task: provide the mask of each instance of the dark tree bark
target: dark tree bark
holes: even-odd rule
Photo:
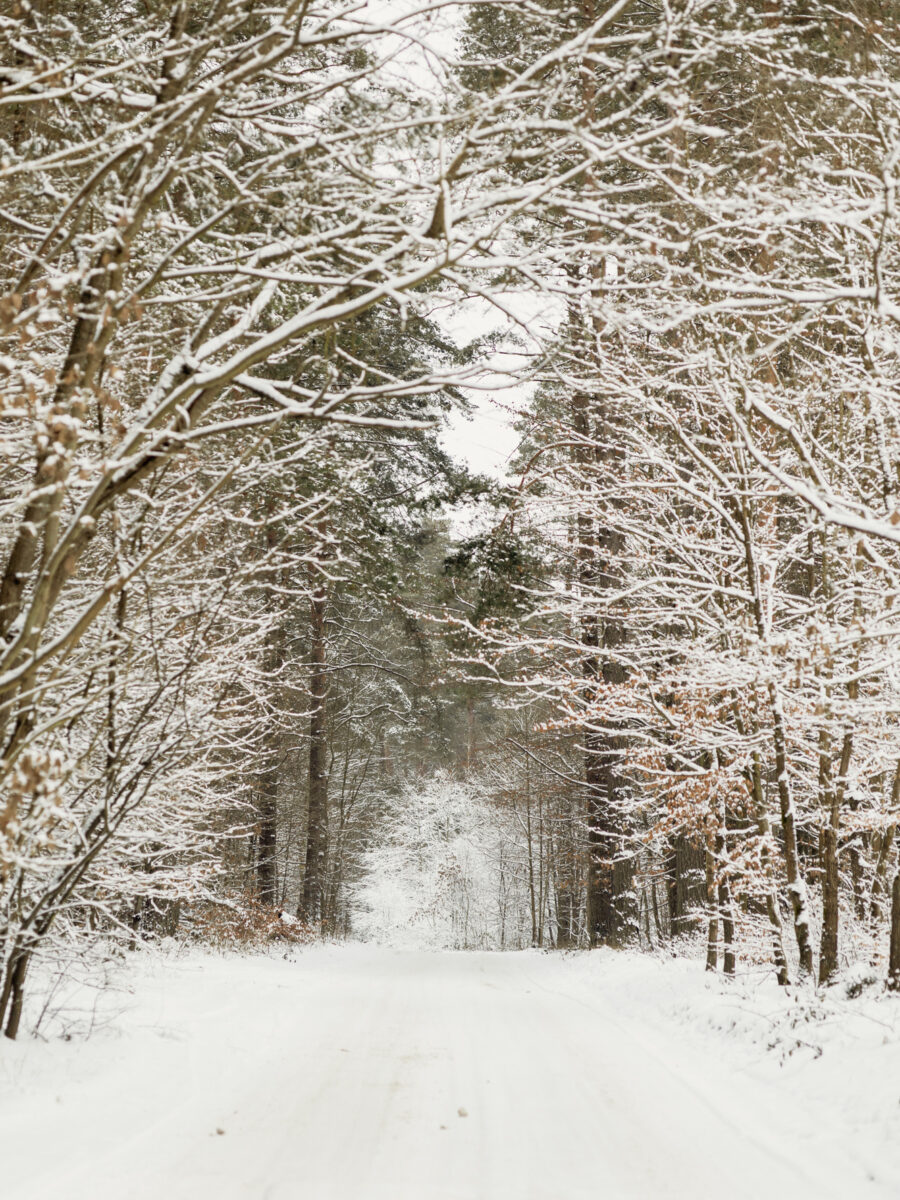
[[[900,991],[900,869],[894,876],[892,888],[892,906],[888,978],[888,988],[893,991]]]
[[[827,983],[837,971],[838,956],[839,907],[838,830],[838,807],[835,788],[831,775],[831,748],[829,735],[823,730],[820,734],[820,766],[819,770],[821,801],[826,811],[826,818],[822,832],[822,903],[823,907],[819,970],[819,984]]]
[[[702,920],[702,911],[705,905],[705,856],[703,848],[684,835],[677,835],[672,839],[670,851],[666,859],[666,892],[669,908],[671,936],[683,934],[698,926]]]
[[[273,765],[263,775],[257,802],[258,824],[258,835],[256,841],[256,868],[257,898],[261,903],[273,906],[277,904],[278,890],[276,849],[277,845],[277,805],[278,771],[277,765]]]
[[[622,946],[634,935],[637,915],[632,895],[633,859],[627,852],[627,788],[620,766],[625,744],[624,737],[614,732],[588,730],[584,739],[588,856],[586,921],[590,945]],[[605,617],[602,630],[597,613],[591,610],[593,592],[599,596],[618,587],[624,546],[624,535],[609,526],[596,527],[589,513],[582,510],[578,517],[578,559],[585,606],[581,622],[581,641],[586,651],[582,668],[588,706],[598,697],[600,684],[614,685],[624,682],[628,674],[612,652],[626,641],[626,631],[622,622]],[[607,461],[610,430],[602,410],[592,429],[587,394],[578,394],[573,402],[573,426],[584,442],[577,452],[578,461],[588,470],[602,469]]]
[[[308,815],[305,870],[299,915],[312,925],[322,921],[327,849],[328,805],[328,784],[327,706],[328,684],[326,644],[326,623],[327,593],[324,585],[311,597],[311,674],[310,685],[311,703],[308,787]]]
[[[620,947],[633,938],[636,916],[633,894],[633,860],[627,853],[625,842],[627,834],[623,813],[624,786],[618,770],[621,741],[617,738],[589,736],[586,740],[586,777],[588,796],[588,868],[587,913],[588,935],[592,946],[604,945]]]
[[[729,881],[724,875],[720,880],[718,887],[718,899],[722,920],[723,960],[723,970],[725,975],[734,976],[736,967],[736,958],[734,942],[734,922],[732,900]]]
[[[870,915],[873,921],[879,921],[883,914],[883,907],[886,901],[889,890],[889,880],[888,868],[892,855],[896,834],[896,826],[892,824],[884,831],[873,878]]]
[[[707,901],[709,914],[707,938],[706,970],[712,972],[718,971],[718,941],[719,931],[718,908],[716,901],[715,872],[715,860],[712,845],[708,844],[705,857],[706,869],[706,883]],[[713,839],[711,832],[708,836],[710,844]]]
[[[717,807],[717,821],[715,839],[715,851],[718,874],[717,895],[719,914],[722,926],[723,958],[723,970],[725,975],[730,976],[735,974],[736,960],[734,944],[734,924],[733,905],[727,863],[727,838],[726,811],[724,799],[720,798]]]
[[[21,952],[9,976],[10,983],[9,990],[9,995],[6,1001],[9,1006],[9,1014],[4,1032],[6,1037],[14,1040],[18,1032],[23,1008],[25,979],[30,955]],[[0,1003],[0,1011],[5,1007]]]

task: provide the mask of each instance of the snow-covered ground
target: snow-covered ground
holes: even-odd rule
[[[607,953],[572,955],[407,952],[353,945],[308,949],[289,959],[197,956],[142,961],[129,969],[125,989],[106,993],[90,1040],[25,1040],[0,1047],[0,1178],[4,1200],[297,1200],[636,1200],[896,1197],[900,1192],[900,1002],[877,998],[791,1001],[766,983],[742,982],[731,988],[707,978],[695,963]]]

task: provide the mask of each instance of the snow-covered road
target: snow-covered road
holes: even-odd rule
[[[890,1185],[867,1182],[865,1166],[767,1080],[734,1071],[727,1058],[679,1038],[679,1028],[641,1021],[601,971],[586,977],[549,955],[421,953],[358,947],[323,947],[289,960],[193,958],[158,967],[110,1029],[80,1045],[15,1046],[0,1052],[0,1187],[4,1200],[438,1200],[675,1200],[860,1197],[892,1196]]]

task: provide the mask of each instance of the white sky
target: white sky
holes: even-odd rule
[[[485,374],[478,388],[462,389],[475,409],[471,420],[456,412],[442,439],[443,445],[457,459],[469,465],[472,470],[504,479],[508,477],[510,461],[517,450],[520,438],[513,426],[519,412],[528,408],[534,385],[515,379],[515,372],[527,367],[530,354],[539,349],[538,331],[544,332],[558,320],[547,297],[525,292],[506,292],[499,298],[509,315],[483,299],[471,298],[449,309],[436,309],[431,315],[459,345],[464,346],[477,337],[493,335],[496,348],[487,355]]]
[[[475,472],[503,478],[508,474],[510,460],[518,446],[519,436],[512,427],[512,416],[506,409],[512,398],[507,390],[498,393],[496,402],[490,394],[480,393],[473,398],[478,408],[470,421],[460,413],[455,413],[450,425],[441,438],[443,446],[455,459],[466,464]]]

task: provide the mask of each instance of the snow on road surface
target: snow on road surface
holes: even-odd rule
[[[292,959],[191,957],[141,967],[128,1006],[88,1042],[20,1042],[0,1049],[0,1189],[4,1200],[448,1200],[664,1200],[887,1197],[900,1195],[898,1165],[859,1142],[834,1106],[804,1105],[776,1062],[755,1070],[742,1066],[722,1035],[704,1034],[659,1009],[658,1019],[647,1019],[645,984],[628,976],[627,956],[408,952],[352,946],[314,948]],[[650,967],[657,988],[678,987],[686,972],[655,962]],[[880,1136],[896,1142],[899,1080]]]

